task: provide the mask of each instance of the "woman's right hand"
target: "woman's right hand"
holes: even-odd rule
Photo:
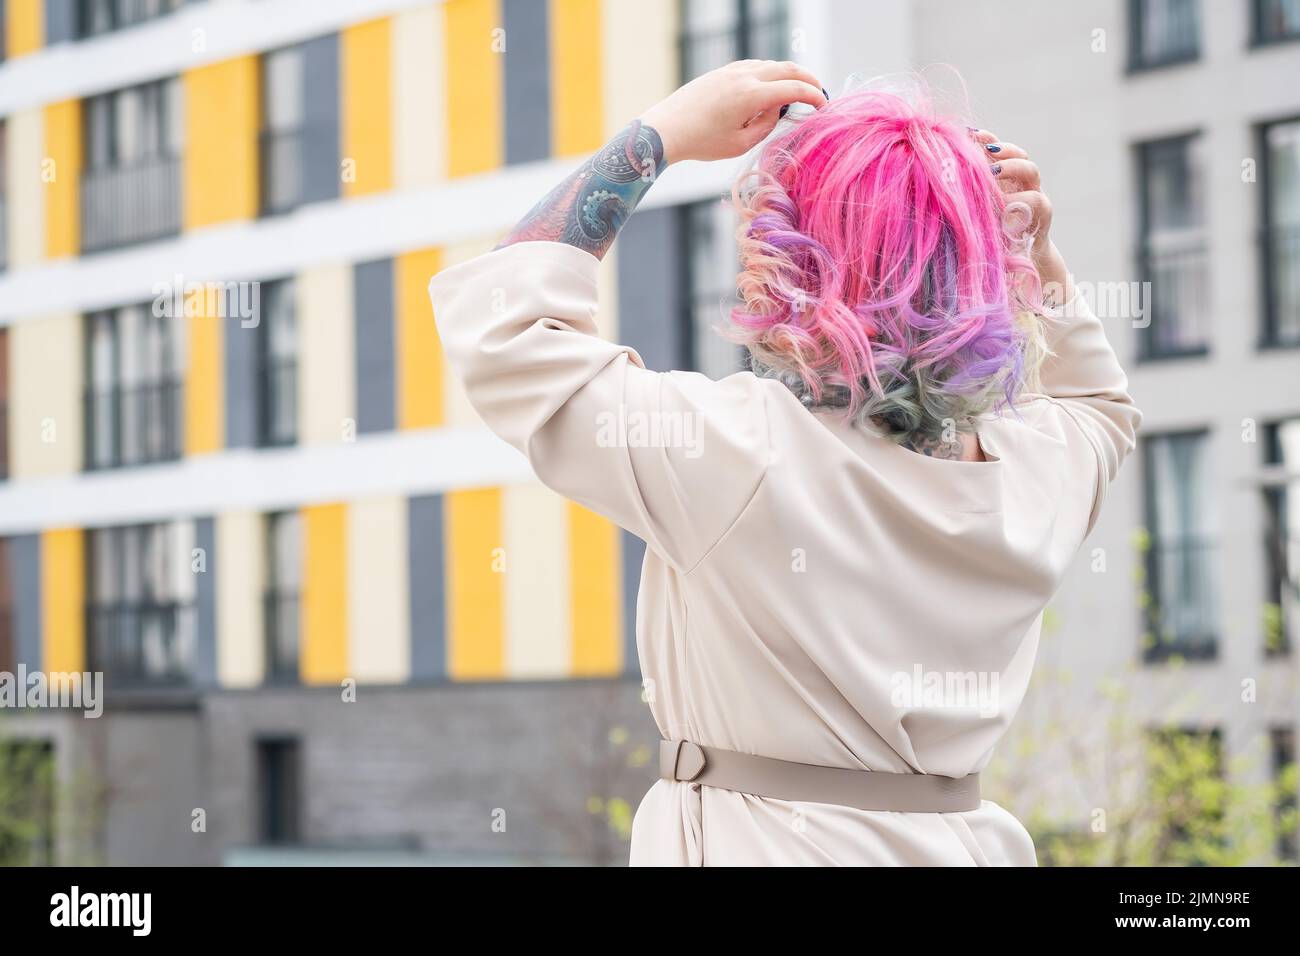
[[[1069,275],[1062,256],[1051,240],[1052,206],[1042,187],[1039,169],[1020,146],[1000,141],[990,130],[973,130],[972,136],[981,146],[990,165],[990,171],[1004,192],[1007,204],[1022,203],[1028,208],[1031,222],[1023,224],[1032,234],[1031,255],[1043,285],[1045,301],[1058,307],[1069,298]]]
[[[826,98],[816,77],[802,66],[790,61],[745,60],[731,63],[694,79],[640,116],[642,124],[655,128],[663,144],[665,160],[670,163],[685,159],[704,160],[728,159],[742,155],[768,135],[779,120],[781,107],[798,102],[817,107],[824,105]]]

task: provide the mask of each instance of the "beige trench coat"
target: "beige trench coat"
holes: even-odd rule
[[[597,259],[566,244],[527,241],[439,272],[430,285],[434,315],[447,358],[488,427],[527,456],[540,480],[647,541],[638,602],[637,644],[653,717],[663,735],[727,749],[819,765],[957,776],[982,770],[1021,702],[1035,658],[1043,610],[1096,519],[1107,485],[1132,446],[1140,417],[1101,324],[1078,298],[1051,323],[1042,392],[978,426],[986,462],[934,460],[805,408],[781,384],[742,372],[716,382],[694,373],[647,371],[636,353],[597,335]],[[771,799],[662,779],[649,790],[634,817],[631,864],[1033,865],[1031,837],[1015,818],[990,800],[974,811],[948,814],[881,812]]]

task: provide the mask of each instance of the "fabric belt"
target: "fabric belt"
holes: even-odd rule
[[[660,740],[660,778],[693,783],[759,796],[791,801],[842,805],[863,810],[946,813],[977,810],[981,803],[979,773],[956,778],[932,774],[895,773],[813,765],[707,747],[683,740]]]

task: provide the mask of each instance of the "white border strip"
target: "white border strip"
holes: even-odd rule
[[[182,517],[198,517],[240,510],[267,511],[376,496],[425,494],[465,488],[521,484],[536,480],[523,455],[481,427],[385,433],[358,437],[357,442],[276,449],[237,449],[164,464],[43,479],[19,479],[0,484],[0,536],[58,527],[101,527]]]
[[[508,168],[482,175],[451,180],[429,188],[311,204],[284,216],[222,225],[189,232],[165,241],[78,258],[68,258],[0,274],[0,326],[44,315],[86,311],[153,299],[160,283],[172,283],[178,274],[187,282],[262,280],[296,274],[307,267],[332,262],[354,263],[391,256],[404,251],[481,239],[504,232],[580,162],[572,158]],[[643,207],[664,206],[724,195],[736,170],[735,162],[709,163],[686,162],[671,167],[647,194]]]
[[[430,0],[210,0],[204,3],[187,4],[173,14],[97,37],[54,44],[0,64],[0,115],[158,79],[214,62],[278,47],[336,31],[351,24],[430,4]]]

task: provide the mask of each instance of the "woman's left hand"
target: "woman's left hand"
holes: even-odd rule
[[[779,120],[781,107],[798,102],[817,107],[824,105],[826,98],[816,77],[800,65],[790,61],[746,60],[731,63],[694,79],[640,116],[642,124],[655,128],[663,144],[665,161],[670,163],[685,159],[714,160],[733,158],[742,155],[768,135]]]

